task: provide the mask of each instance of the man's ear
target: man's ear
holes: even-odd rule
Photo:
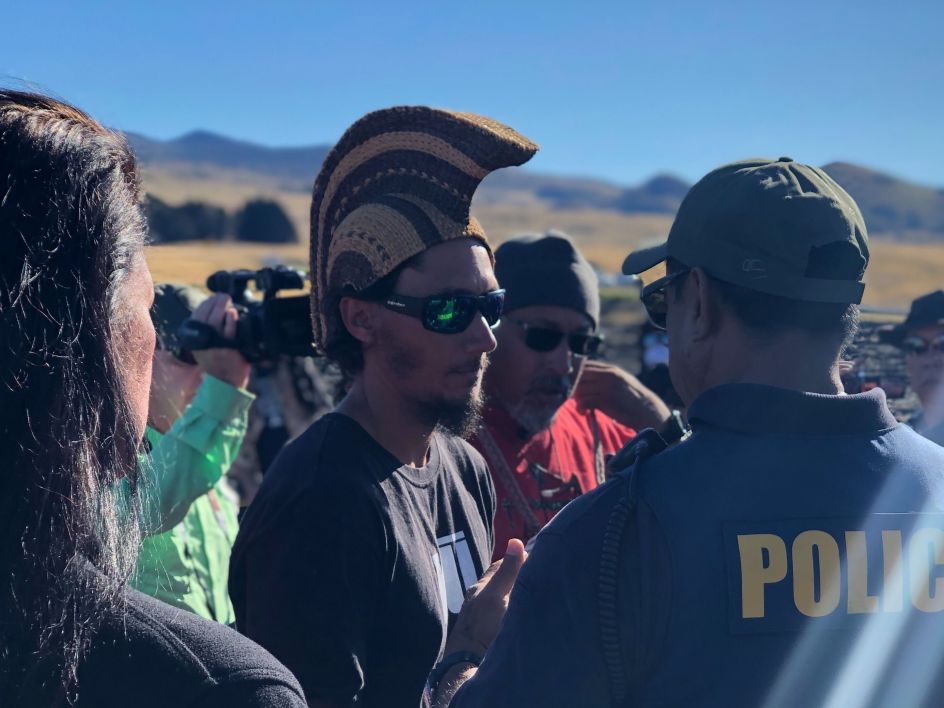
[[[703,269],[697,267],[692,269],[688,277],[688,282],[684,285],[690,289],[690,310],[693,321],[693,333],[694,339],[703,339],[715,333],[720,325],[721,317],[721,311],[718,292]]]
[[[348,296],[340,298],[339,307],[340,318],[345,327],[352,336],[363,344],[367,345],[372,344],[376,335],[377,323],[377,304],[372,302]]]

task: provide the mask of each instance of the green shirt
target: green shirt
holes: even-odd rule
[[[144,540],[132,585],[141,591],[169,604],[191,611],[200,616],[230,625],[235,619],[227,588],[230,552],[237,533],[237,507],[227,497],[221,479],[234,460],[245,435],[249,408],[255,396],[206,374],[192,402],[164,436],[150,427],[146,434],[152,448],[147,460],[149,495],[154,502],[142,504],[144,529],[157,532]]]

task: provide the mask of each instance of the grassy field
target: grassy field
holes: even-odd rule
[[[262,196],[276,200],[284,207],[302,238],[301,244],[288,246],[255,245],[239,243],[195,243],[150,247],[149,261],[156,280],[203,284],[208,274],[222,268],[252,267],[283,262],[305,268],[307,261],[308,217],[310,195],[271,181],[260,180],[259,175],[228,172],[224,174],[145,169],[143,176],[145,190],[172,204],[197,200],[219,205],[232,213],[251,198]],[[605,271],[617,272],[626,254],[635,247],[664,238],[671,224],[671,218],[665,215],[624,214],[613,211],[586,209],[552,209],[538,201],[518,203],[474,203],[472,212],[481,222],[495,244],[517,234],[557,228],[571,235],[586,256]],[[944,244],[906,244],[884,239],[879,235],[872,238],[872,259],[867,278],[865,304],[877,307],[904,308],[918,295],[944,287]]]
[[[233,243],[197,243],[148,247],[148,258],[155,280],[179,282],[202,285],[210,273],[223,268],[254,267],[283,263],[306,268],[308,257],[307,244],[280,246]],[[905,308],[918,295],[944,287],[944,246],[904,244],[872,239],[872,259],[867,276],[867,285],[864,304],[879,307]],[[585,236],[569,231],[589,257],[608,271],[616,271],[630,246],[621,245],[642,243],[649,235],[647,217],[641,217],[646,235],[614,233],[609,242],[595,232]],[[519,231],[510,225],[502,230],[487,226],[492,234],[508,235]],[[565,215],[561,222],[577,223],[581,217],[577,215]],[[535,230],[537,226],[528,226],[521,230]],[[631,218],[624,216],[624,221],[631,222]]]

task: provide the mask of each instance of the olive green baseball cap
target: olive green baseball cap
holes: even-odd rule
[[[623,274],[640,274],[670,257],[690,267],[701,267],[714,278],[742,287],[795,300],[859,304],[865,287],[862,281],[869,257],[867,230],[861,212],[852,197],[822,170],[782,157],[776,160],[760,158],[736,162],[714,169],[691,188],[681,204],[665,243],[632,252],[623,263]]]

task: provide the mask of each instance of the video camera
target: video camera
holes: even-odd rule
[[[310,315],[309,297],[305,295],[280,298],[276,296],[280,290],[304,288],[306,276],[304,272],[283,265],[253,270],[244,269],[214,272],[207,280],[207,288],[214,293],[229,294],[239,314],[234,340],[225,339],[209,325],[189,319],[182,324],[177,332],[181,347],[192,351],[214,348],[236,348],[250,363],[271,360],[281,355],[300,356],[315,356],[314,339]],[[249,282],[255,282],[256,289],[264,293],[262,302],[254,300],[248,290]]]

